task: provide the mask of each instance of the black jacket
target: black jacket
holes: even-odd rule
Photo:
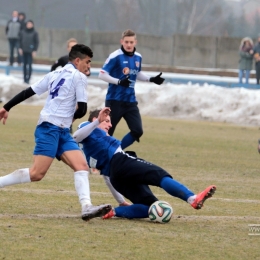
[[[66,55],[61,57],[52,65],[51,70],[52,71],[56,70],[56,68],[60,66],[63,67],[69,62],[69,55]]]
[[[20,37],[20,48],[24,51],[22,52],[28,53],[32,53],[33,51],[37,51],[39,44],[39,40],[38,33],[33,29],[35,28],[27,29],[27,28],[22,31],[21,30]]]

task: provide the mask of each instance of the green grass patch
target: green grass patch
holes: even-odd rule
[[[260,259],[259,236],[249,236],[248,224],[260,224],[260,156],[257,151],[257,141],[260,136],[258,128],[232,125],[221,123],[199,122],[143,117],[144,134],[140,142],[131,146],[128,150],[134,150],[140,157],[159,165],[169,172],[174,178],[187,186],[196,193],[211,184],[217,185],[217,191],[214,197],[206,203],[202,210],[196,211],[186,203],[165,193],[161,188],[151,187],[157,197],[170,203],[174,210],[173,219],[167,224],[153,224],[148,219],[130,220],[117,218],[108,220],[94,219],[88,222],[83,222],[80,217],[80,207],[74,187],[72,170],[60,162],[55,161],[42,182],[7,187],[0,190],[0,259],[150,259]],[[20,168],[29,167],[32,163],[32,154],[34,147],[34,131],[38,118],[40,107],[20,105],[11,110],[6,126],[0,125],[1,139],[1,176]],[[91,173],[90,178],[91,194],[93,204],[110,203],[114,206],[117,205],[105,184],[102,177]],[[123,120],[116,129],[115,136],[120,139],[128,130]],[[88,117],[73,124],[75,129],[80,122],[84,121]]]

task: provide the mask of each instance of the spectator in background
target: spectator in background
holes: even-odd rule
[[[63,67],[68,63],[69,59],[69,55],[67,55],[69,54],[65,55],[61,57],[52,65],[51,70],[52,71],[56,70],[59,66]],[[78,43],[76,39],[74,38],[70,38],[67,42],[67,49],[68,53],[69,53],[72,47]],[[89,76],[90,76],[90,68],[86,75]]]
[[[249,84],[250,71],[252,70],[253,56],[254,51],[253,50],[253,42],[251,38],[247,37],[246,37],[241,40],[241,42],[239,52],[240,56],[239,65],[239,83],[243,84],[243,77],[245,76],[246,81],[244,82],[247,84]]]
[[[18,11],[13,11],[12,14],[12,19],[9,20],[6,26],[6,33],[9,43],[10,52],[9,57],[9,65],[12,66],[13,66],[14,60],[14,51],[16,48],[17,54],[17,59],[18,65],[21,65],[21,57],[18,50],[19,48],[19,40],[21,28],[21,24],[18,19]]]
[[[256,77],[257,81],[256,84],[259,85],[260,81],[260,35],[258,35],[258,38],[257,43],[254,47],[254,57],[255,63]]]
[[[30,80],[32,71],[32,67],[33,57],[35,57],[39,44],[39,39],[38,34],[35,30],[34,28],[34,24],[32,20],[28,20],[26,23],[26,27],[25,29],[21,31],[20,40],[20,47],[19,51],[22,56],[23,54],[23,68],[24,82],[28,84]]]
[[[25,13],[21,12],[19,12],[18,19],[21,25],[21,30],[24,30],[26,27],[26,20],[25,22],[26,18],[26,17]]]

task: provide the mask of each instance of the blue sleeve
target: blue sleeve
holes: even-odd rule
[[[110,74],[112,70],[116,67],[117,59],[115,58],[110,59],[110,57],[108,57],[108,58],[104,64],[102,68],[102,69]]]
[[[78,130],[79,129],[91,123],[87,121],[84,122],[83,122],[78,126]]]

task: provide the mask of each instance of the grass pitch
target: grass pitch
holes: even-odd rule
[[[0,259],[145,259],[260,259],[260,230],[249,231],[249,224],[260,224],[260,156],[257,151],[257,141],[260,136],[258,128],[206,122],[192,122],[143,117],[144,135],[139,143],[128,148],[137,152],[138,156],[159,165],[168,171],[174,178],[187,186],[196,193],[213,183],[218,187],[213,198],[207,201],[203,209],[196,211],[186,203],[169,195],[160,188],[153,187],[152,189],[158,198],[169,202],[174,210],[174,215],[169,224],[153,224],[148,219],[130,220],[117,218],[108,220],[94,219],[88,222],[83,222],[80,217],[80,207],[73,183],[73,172],[61,162],[55,161],[46,176],[41,182],[11,186],[0,190]],[[1,141],[1,168],[0,175],[8,174],[16,169],[30,166],[32,162],[32,153],[34,146],[34,130],[41,107],[19,105],[11,110],[6,126],[0,125]],[[91,195],[93,204],[110,203],[117,205],[100,175],[90,174]],[[115,136],[121,138],[128,130],[123,120],[117,128]],[[86,119],[74,123],[74,130],[78,124]],[[253,231],[254,235],[247,235]]]

